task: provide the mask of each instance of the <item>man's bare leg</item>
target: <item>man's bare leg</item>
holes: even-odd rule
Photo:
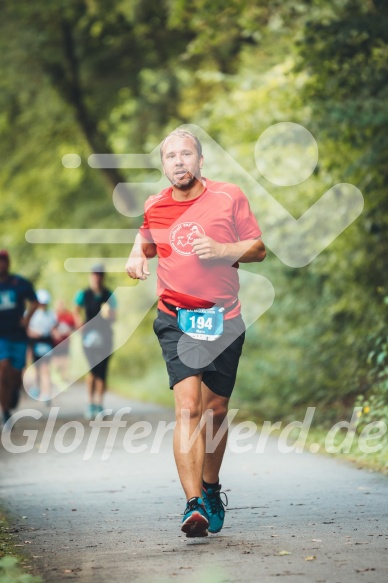
[[[228,424],[227,414],[229,398],[219,396],[214,393],[202,382],[202,392],[203,414],[206,422],[203,429],[203,433],[207,434],[205,460],[203,475],[204,486],[204,492],[203,497],[209,520],[208,532],[217,533],[222,529],[224,522],[225,512],[224,508],[227,504],[227,499],[225,494],[225,502],[221,497],[219,481],[219,474],[224,455],[227,442]]]
[[[39,365],[36,365],[37,370],[39,371],[40,381],[40,387],[41,391],[40,395],[41,399],[45,400],[46,402],[50,400],[51,394],[51,383],[50,366],[49,362],[45,361],[41,361]]]
[[[11,385],[11,403],[10,408],[13,409],[17,407],[19,401],[20,391],[22,383],[22,371],[11,367],[10,373]]]
[[[96,380],[93,374],[89,373],[86,380],[88,397],[89,398],[89,402],[91,405],[94,401],[95,385],[95,380]]]
[[[0,361],[0,403],[4,416],[8,416],[10,413],[12,397],[12,388],[11,367],[10,363],[8,359],[4,359]]]
[[[202,479],[205,453],[203,433],[198,430],[202,415],[201,380],[201,375],[199,374],[187,378],[176,384],[174,388],[176,423],[174,434],[174,455],[177,468],[181,483],[188,500],[194,497],[201,497],[202,485]],[[191,438],[197,429],[198,435],[189,449],[186,437]]]
[[[95,405],[102,406],[103,404],[103,400],[106,389],[106,384],[105,380],[95,377],[95,402],[94,400]]]
[[[220,396],[213,392],[202,382],[201,386],[202,394],[202,408],[206,419],[207,417],[206,411],[210,411],[213,421],[213,429],[212,436],[209,432],[209,427],[207,430],[210,437],[214,438],[220,428],[227,415],[228,410],[229,398]],[[203,478],[207,483],[212,484],[217,483],[219,478],[219,474],[225,451],[227,443],[228,432],[227,429],[222,432],[222,436],[214,451],[214,452],[206,450],[203,474]],[[205,440],[206,432],[206,424],[202,429]]]

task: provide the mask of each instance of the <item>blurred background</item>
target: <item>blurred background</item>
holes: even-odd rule
[[[159,192],[160,171],[92,168],[86,162],[91,153],[145,154],[157,148],[166,133],[183,124],[197,124],[297,219],[329,188],[339,182],[352,182],[362,191],[365,201],[364,213],[309,265],[296,269],[285,266],[270,250],[265,263],[242,267],[270,279],[277,293],[272,307],[249,329],[232,405],[260,419],[293,419],[308,406],[318,406],[316,420],[323,424],[335,421],[361,403],[365,420],[388,420],[388,374],[386,317],[388,300],[387,243],[388,201],[388,4],[382,0],[276,0],[269,2],[262,0],[51,0],[18,1],[0,0],[0,146],[1,248],[9,248],[13,269],[71,306],[76,291],[87,286],[87,273],[68,272],[63,265],[67,258],[123,258],[122,271],[107,274],[107,287],[134,286],[123,271],[131,245],[123,243],[30,244],[24,236],[29,229],[137,229],[143,217],[126,216],[116,210],[111,197],[118,183],[148,183],[149,192]],[[312,176],[297,186],[281,187],[266,181],[259,173],[254,159],[255,144],[261,133],[272,124],[286,121],[301,124],[313,134],[319,146],[319,162]],[[115,352],[111,363],[110,388],[136,398],[173,404],[163,363],[152,329],[155,308],[151,308],[132,337]],[[138,306],[128,293],[128,301],[121,301],[116,333],[122,337]],[[213,179],[224,172],[208,154],[203,174]],[[66,169],[61,160],[70,153],[78,157]],[[260,224],[260,200],[250,201]],[[224,178],[245,185],[228,173]],[[80,351],[75,345],[72,349],[74,359]]]

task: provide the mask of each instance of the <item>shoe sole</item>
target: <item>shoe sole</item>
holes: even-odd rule
[[[194,512],[182,525],[181,530],[185,533],[187,538],[200,537],[208,537],[208,527],[209,523],[207,519],[203,515],[198,512]]]

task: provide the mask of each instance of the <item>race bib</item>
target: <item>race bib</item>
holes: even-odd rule
[[[198,309],[192,310],[181,308],[177,312],[177,322],[180,329],[186,334],[196,339],[211,341],[215,340],[221,336],[223,332],[223,309],[221,308]]]
[[[44,356],[49,352],[52,350],[52,346],[48,343],[43,342],[39,342],[34,345],[34,346],[33,350],[35,355],[40,358]]]
[[[86,348],[101,348],[104,344],[104,339],[102,335],[99,331],[95,330],[90,330],[88,331],[87,331],[83,338],[83,346]]]

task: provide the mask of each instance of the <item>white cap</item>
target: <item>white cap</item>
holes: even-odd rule
[[[40,304],[44,304],[45,305],[50,303],[51,299],[50,293],[47,290],[43,289],[39,289],[36,293],[38,301]]]

